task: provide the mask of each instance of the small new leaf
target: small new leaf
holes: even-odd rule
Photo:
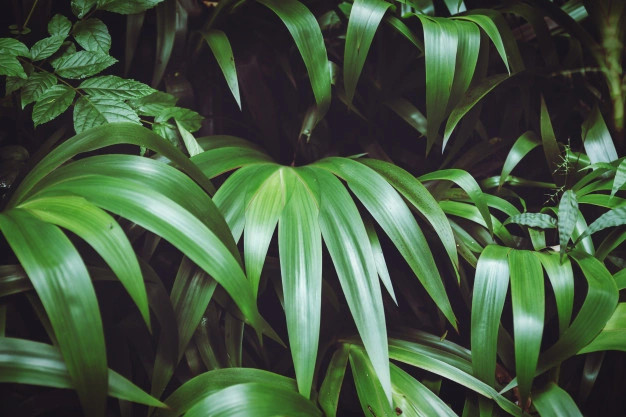
[[[50,21],[48,24],[48,31],[51,36],[59,36],[65,38],[69,33],[71,29],[71,23],[68,18],[60,14],[56,14]]]
[[[31,57],[28,48],[21,42],[15,39],[11,38],[0,38],[0,54],[3,55],[21,56],[26,57]]]
[[[74,127],[77,133],[80,133],[87,129],[107,123],[120,122],[128,122],[140,124],[140,120],[138,116],[132,109],[132,108],[122,101],[113,98],[86,96],[82,96],[76,103],[73,116],[74,122]]]
[[[502,225],[506,225],[512,223],[532,227],[544,229],[552,228],[556,228],[556,220],[552,217],[546,214],[538,213],[524,213],[509,217]]]
[[[72,11],[77,17],[82,19],[96,4],[96,0],[72,0],[71,5]]]
[[[116,59],[108,55],[89,51],[80,51],[59,59],[56,63],[56,72],[59,76],[72,79],[82,79],[96,74],[116,63]]]
[[[35,127],[51,120],[63,113],[69,106],[72,102],[76,92],[72,89],[64,85],[55,85],[48,89],[44,94],[40,96],[33,109],[32,117]]]
[[[48,58],[58,51],[65,39],[65,36],[61,36],[55,35],[42,39],[34,44],[31,48],[31,60],[36,61],[42,60]]]
[[[121,14],[130,14],[139,13],[155,6],[164,0],[135,0],[131,1],[125,0],[97,0],[98,9],[104,10]]]
[[[111,47],[111,37],[107,27],[100,19],[94,18],[93,18],[77,22],[74,26],[73,35],[77,43],[87,51],[98,52],[108,54]]]
[[[36,101],[51,87],[57,84],[57,78],[52,74],[43,72],[39,72],[31,75],[25,83],[21,93],[21,104],[22,108],[31,103]]]
[[[81,83],[79,87],[87,93],[91,95],[121,100],[136,99],[148,96],[156,91],[147,85],[137,81],[110,75],[91,78]]]
[[[15,76],[25,79],[28,78],[22,66],[15,56],[7,54],[0,52],[0,75]]]

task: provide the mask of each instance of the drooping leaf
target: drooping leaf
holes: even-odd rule
[[[92,77],[82,82],[78,87],[90,95],[120,100],[135,99],[145,97],[155,92],[155,90],[147,85],[131,79],[126,79],[111,75]]]
[[[291,181],[291,196],[279,218],[278,229],[278,239],[282,280],[288,333],[299,392],[306,397],[310,396],[318,349],[321,313],[322,275],[322,251],[321,234],[318,220],[319,208],[316,201],[298,176],[295,181]],[[298,175],[289,171],[285,175]]]
[[[407,262],[433,300],[452,325],[456,328],[456,318],[449,301],[431,251],[422,232],[410,211],[398,193],[378,174],[367,166],[346,158],[327,158],[315,164],[330,170],[347,181],[350,188],[389,237]]]
[[[21,209],[13,209],[0,214],[0,227],[7,241],[27,273],[49,317],[74,386],[77,391],[82,407],[87,415],[104,416],[105,402],[107,390],[107,366],[103,328],[95,292],[90,278],[82,259],[67,237],[55,226],[40,220]]]
[[[611,227],[615,227],[620,226],[626,224],[626,206],[621,206],[623,207],[618,207],[603,214],[597,219],[578,237],[577,241],[584,239],[584,238],[604,229]]]
[[[614,179],[613,184],[611,191],[611,198],[626,184],[626,159],[623,159],[617,168]]]
[[[464,95],[468,88],[472,80],[478,59],[480,46],[480,31],[474,23],[461,20],[454,20],[458,41],[454,74],[454,80],[451,88],[449,100],[446,110],[446,115],[450,112]]]
[[[379,239],[374,226],[371,221],[364,219],[364,222],[374,258],[378,275],[385,288],[395,303],[397,304],[397,301],[387,266]]]
[[[142,27],[145,19],[145,12],[142,12],[128,15],[126,19],[126,42],[125,53],[124,72],[124,76],[128,75],[134,57]]]
[[[513,315],[516,372],[521,400],[521,404],[525,404],[530,393],[535,372],[537,366],[544,325],[545,299],[543,280],[543,270],[540,262],[533,252],[521,250],[511,250],[508,254],[511,284],[511,295]]]
[[[12,38],[0,38],[0,55],[17,57],[15,56],[21,56],[29,58],[31,57],[28,47],[24,44],[16,39]]]
[[[176,125],[187,150],[191,158],[192,157],[205,151],[200,146],[193,135],[187,130],[177,121],[175,120]]]
[[[578,354],[609,350],[615,350],[626,351],[626,303],[619,303],[615,311],[602,330],[601,333],[596,336],[593,341],[579,351]]]
[[[549,113],[543,96],[541,96],[541,105],[540,120],[541,138],[546,159],[551,174],[557,184],[564,184],[565,179],[563,171],[562,173],[560,167],[562,162],[562,158],[561,154],[552,125]]]
[[[604,162],[611,162],[617,159],[618,157],[612,138],[600,111],[597,105],[596,105],[582,125],[582,129],[581,134],[586,154],[589,156],[591,163]]]
[[[88,51],[79,51],[62,58],[55,62],[55,70],[58,75],[65,78],[76,79],[82,79],[96,74],[116,63],[116,59],[108,55],[96,52]]]
[[[20,89],[24,86],[27,80],[27,78],[22,78],[18,76],[6,76],[5,92],[7,96]],[[24,75],[26,75],[25,72]]]
[[[51,19],[48,24],[48,33],[52,36],[58,36],[67,37],[72,27],[71,23],[68,18],[60,14],[56,14]]]
[[[427,87],[426,94],[427,124],[427,153],[437,139],[439,127],[446,115],[445,113],[449,100],[454,78],[459,37],[457,31],[457,26],[453,21],[443,18],[434,18],[423,15],[418,15],[422,24],[424,32],[424,37],[426,65],[426,83]]]
[[[48,58],[58,51],[65,39],[65,36],[55,35],[40,40],[34,44],[31,48],[30,54],[33,61],[37,61],[42,60]]]
[[[319,392],[318,402],[327,417],[336,417],[338,402],[342,384],[344,378],[348,360],[348,355],[350,351],[350,345],[342,343],[332,356]]]
[[[123,0],[97,0],[97,8],[103,10],[121,14],[132,14],[141,12],[151,8],[165,0],[135,0],[131,1]],[[92,4],[95,0],[87,0]]]
[[[505,180],[522,159],[532,150],[541,144],[533,131],[527,131],[519,137],[513,145],[508,154],[504,163],[500,176],[500,181],[499,185],[501,188]]]
[[[171,57],[172,52],[176,35],[179,18],[179,13],[178,2],[175,0],[166,0],[156,6],[157,22],[156,53],[155,57],[156,61],[154,67],[151,85],[156,88],[161,81]]]
[[[0,382],[28,384],[58,388],[74,389],[73,384],[62,356],[57,348],[43,343],[23,339],[0,337]],[[108,373],[108,394],[113,397],[155,407],[166,407],[160,401],[152,397],[128,380],[109,368]]]
[[[326,113],[330,104],[331,96],[331,86],[328,59],[323,37],[319,26],[313,14],[303,4],[296,0],[257,0],[262,4],[268,7],[276,13],[287,27],[296,44],[306,66],[317,105],[320,118]]]
[[[495,245],[489,245],[482,252],[477,265],[473,293],[471,315],[471,339],[473,375],[491,386],[495,386],[496,357],[499,326],[509,282],[509,267],[507,257],[511,249]]]
[[[505,225],[510,224],[510,223],[523,225],[525,226],[543,229],[556,228],[557,224],[556,219],[549,215],[541,213],[524,213],[510,217],[502,224]]]
[[[395,98],[390,100],[385,101],[384,104],[388,107],[422,135],[427,135],[427,119],[414,105],[404,98]]]
[[[566,257],[561,264],[556,253],[551,253],[536,252],[535,254],[541,262],[549,278],[556,299],[560,335],[566,330],[570,323],[572,314],[574,299],[574,278],[570,260]]]
[[[81,20],[96,4],[96,0],[71,0],[71,4],[72,12]]]
[[[561,256],[565,255],[566,247],[575,228],[579,213],[576,195],[573,191],[567,189],[563,194],[559,203],[558,218],[559,239]]]
[[[75,94],[75,90],[64,85],[54,85],[46,90],[38,99],[33,108],[32,117],[35,127],[45,123],[55,118],[67,110],[74,98]]]
[[[98,96],[81,96],[77,101],[74,108],[73,118],[75,132],[79,133],[97,126],[108,123],[121,122],[127,122],[140,124],[140,119],[133,109],[124,102],[116,99]]]
[[[0,54],[0,75],[13,76],[25,79],[27,78],[27,74],[25,73],[24,69],[20,63],[15,56],[5,53],[3,50]]]
[[[35,72],[26,81],[21,92],[21,104],[22,108],[31,103],[38,100],[39,98],[53,86],[57,84],[57,78],[52,74],[45,72]]]
[[[344,83],[348,104],[351,105],[355,92],[357,83],[370,48],[373,39],[381,20],[387,9],[392,4],[379,0],[356,0],[353,4],[350,13],[346,35],[344,54],[344,64],[343,69]]]
[[[542,417],[581,417],[583,416],[575,402],[569,395],[568,393],[553,382],[549,382],[543,389],[533,393],[533,404]]]
[[[350,366],[355,384],[360,404],[364,415],[370,414],[375,416],[386,417],[392,417],[396,414],[392,409],[389,402],[386,397],[386,394],[377,378],[370,377],[375,371],[367,356],[362,348],[354,345],[350,347],[349,358]]]
[[[78,21],[74,26],[73,31],[73,36],[78,44],[88,51],[99,53],[108,54],[111,47],[111,37],[107,27],[100,19],[94,18],[87,19]]]
[[[444,2],[449,11],[451,15],[453,15],[464,12],[467,10],[463,0],[444,0]]]
[[[333,261],[340,283],[356,325],[370,359],[390,403],[391,401],[391,386],[389,374],[389,364],[385,320],[383,312],[382,297],[370,246],[361,244],[361,242],[368,242],[367,234],[357,208],[347,191],[335,176],[323,169],[306,168],[301,175],[308,175],[307,183],[313,181],[317,182],[321,195],[320,215],[319,220],[323,238]]]
[[[241,101],[237,76],[234,58],[230,43],[226,35],[222,30],[213,29],[202,35],[208,44],[213,53],[217,62],[220,67],[225,78],[228,86],[240,109],[241,109]]]
[[[19,206],[42,220],[64,228],[79,236],[95,249],[115,273],[134,301],[148,326],[150,325],[147,296],[141,272],[135,256],[128,254],[133,254],[133,249],[120,226],[111,216],[79,197],[64,196],[38,199],[32,199]]]

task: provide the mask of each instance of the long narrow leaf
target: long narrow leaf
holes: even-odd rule
[[[227,36],[222,30],[212,29],[204,34],[203,37],[210,47],[225,78],[229,88],[239,107],[241,110],[241,101],[235,63],[231,46]]]

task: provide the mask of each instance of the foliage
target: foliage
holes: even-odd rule
[[[624,136],[624,5],[620,0],[515,2],[403,0],[279,0],[201,2],[192,0],[76,0],[54,3],[34,1],[14,2],[15,21],[0,42],[0,75],[6,76],[0,128],[2,260],[0,270],[0,397],[8,415],[50,415],[259,416],[620,415],[626,412],[621,396],[626,346],[624,226],[626,222]],[[125,39],[124,70],[117,62]]]

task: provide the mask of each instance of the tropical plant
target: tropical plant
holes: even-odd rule
[[[0,75],[6,75],[6,93],[0,112],[1,205],[0,322],[0,396],[6,415],[237,416],[374,416],[623,415],[626,411],[621,395],[626,337],[624,227],[626,223],[624,137],[624,3],[618,0],[513,2],[405,0],[275,0],[202,2],[191,0],[74,0],[63,2],[25,1],[13,3],[14,20],[0,41]],[[124,70],[115,65],[125,38]]]

